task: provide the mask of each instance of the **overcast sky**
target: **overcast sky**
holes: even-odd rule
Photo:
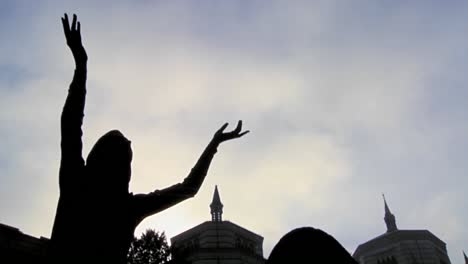
[[[446,242],[452,263],[462,263],[462,250],[468,251],[468,162],[468,103],[468,3],[463,1],[239,1],[153,1],[147,0],[79,1],[24,1],[2,0],[0,6],[0,156],[0,223],[17,227],[27,234],[50,237],[58,197],[59,135],[59,119],[74,67],[73,59],[65,43],[60,20],[64,12],[77,13],[82,25],[83,42],[89,56],[88,89],[83,138],[85,156],[98,138],[108,130],[119,129],[132,141],[134,155],[131,191],[137,193],[163,188],[183,180],[214,133],[226,121],[232,126],[241,118],[251,133],[243,138],[220,146],[202,188],[196,197],[145,220],[137,229],[137,234],[150,227],[164,232],[171,237],[209,219],[209,205],[216,183],[224,206],[224,218],[264,236],[265,257],[283,234],[298,226],[315,226],[332,234],[352,253],[358,245],[386,232],[381,194],[385,193],[400,229],[427,229]]]

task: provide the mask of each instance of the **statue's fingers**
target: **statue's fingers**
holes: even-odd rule
[[[237,125],[234,131],[237,135],[242,129],[242,120],[239,120]]]
[[[239,134],[239,137],[241,137],[246,134],[250,132],[248,129],[247,131],[245,131]]]
[[[226,129],[226,128],[228,125],[228,123],[226,123],[217,131],[221,133]]]
[[[66,34],[66,30],[65,19],[64,18],[61,18],[63,29]]]
[[[76,19],[76,14],[73,14],[72,25],[71,30],[73,30],[71,31],[76,30],[76,23],[77,17]]]
[[[73,14],[73,18],[71,28],[71,30],[76,30],[76,26],[77,18],[76,14]]]
[[[62,23],[65,35],[68,36],[68,35],[70,31],[70,29],[68,17],[66,13],[64,14],[64,18],[62,18]]]
[[[77,31],[80,35],[81,33],[81,26],[80,22],[77,22]]]

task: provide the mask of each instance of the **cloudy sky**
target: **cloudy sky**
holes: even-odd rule
[[[209,206],[215,183],[219,186],[225,218],[264,236],[265,257],[284,233],[298,226],[314,226],[331,233],[352,253],[359,244],[385,232],[381,194],[385,193],[400,229],[427,229],[446,242],[452,263],[462,263],[461,249],[468,250],[468,162],[468,103],[468,3],[439,1],[271,1],[153,1],[149,0],[79,1],[24,1],[2,0],[0,4],[0,134],[0,223],[14,226],[33,236],[50,236],[58,197],[59,119],[74,67],[73,59],[65,43],[60,20],[64,12],[77,13],[82,24],[83,41],[89,56],[88,90],[84,129],[84,156],[101,135],[111,129],[120,129],[132,142],[134,156],[131,192],[138,193],[163,188],[183,180],[214,133],[225,121],[233,124],[241,118],[251,133],[241,139],[221,145],[204,184],[196,197],[144,221],[137,230],[137,235],[149,227],[164,231],[171,237],[210,218]]]

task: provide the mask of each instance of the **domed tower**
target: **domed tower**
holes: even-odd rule
[[[387,230],[384,234],[378,236],[358,246],[352,256],[361,264],[424,264],[428,263],[447,264],[451,263],[447,253],[446,244],[436,236],[427,230],[401,230],[397,228],[395,217],[391,212],[384,196],[384,202],[385,214],[384,218]]]
[[[175,262],[195,264],[264,264],[265,260],[263,256],[263,237],[248,230],[228,220],[222,220],[223,206],[217,186],[216,185],[210,207],[211,221],[206,221],[182,233],[171,238],[171,242],[173,250],[172,257]]]

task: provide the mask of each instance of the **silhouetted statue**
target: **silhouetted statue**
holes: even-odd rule
[[[82,154],[82,132],[81,128],[84,115],[86,89],[87,55],[81,41],[80,24],[74,14],[71,27],[66,13],[62,20],[66,40],[75,60],[76,67],[61,117],[61,160],[59,176],[60,195],[51,237],[50,261],[54,263],[126,263],[126,257],[136,226],[145,218],[168,208],[195,195],[199,189],[206,175],[211,161],[220,143],[243,136],[250,131],[241,132],[243,123],[239,121],[234,131],[224,133],[227,123],[218,130],[187,177],[183,182],[162,190],[157,190],[151,193],[134,195],[128,191],[131,172],[132,151],[130,141],[119,131],[113,130],[102,136],[91,150],[85,163]]]
[[[266,263],[267,264],[302,264],[321,264],[325,263],[336,264],[358,264],[347,251],[333,237],[321,230],[310,227],[301,227],[293,230],[283,236],[273,249]]]

